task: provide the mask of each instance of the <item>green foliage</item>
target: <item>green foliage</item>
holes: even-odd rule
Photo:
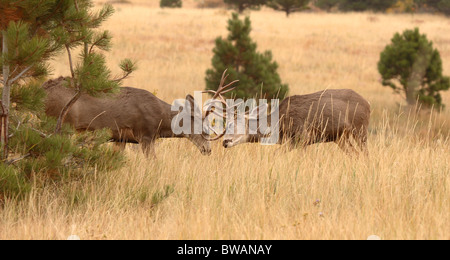
[[[414,0],[414,2],[418,8],[422,11],[429,11],[436,12],[436,11],[444,14],[448,16],[450,15],[450,1],[446,0]]]
[[[166,7],[171,8],[181,8],[182,6],[182,1],[180,0],[160,0],[160,7],[162,8]]]
[[[17,110],[26,111],[42,111],[44,107],[44,99],[46,95],[45,91],[37,81],[33,81],[26,85],[17,85],[12,88],[11,97],[11,102],[15,105]]]
[[[272,54],[269,50],[263,53],[257,53],[257,46],[250,37],[251,27],[250,17],[246,17],[244,21],[240,20],[238,14],[234,13],[228,23],[229,36],[226,40],[221,37],[216,39],[216,45],[213,51],[214,55],[212,59],[212,69],[207,70],[206,75],[206,90],[217,90],[224,70],[228,69],[229,76],[228,81],[239,80],[239,87],[235,90],[227,94],[228,97],[234,96],[238,98],[252,98],[261,93],[265,98],[281,98],[285,97],[288,91],[288,85],[281,83],[281,79],[277,72],[278,64],[272,60]]]
[[[268,0],[224,0],[225,3],[230,5],[236,8],[239,12],[239,13],[243,13],[244,10],[250,8],[258,8],[263,5],[267,4]]]
[[[75,89],[80,93],[85,93],[95,96],[118,91],[121,81],[137,68],[135,62],[125,58],[119,65],[123,72],[121,78],[113,78],[102,52],[111,50],[111,34],[107,31],[98,30],[102,23],[114,13],[112,5],[106,5],[97,11],[93,11],[93,0],[36,0],[18,1],[0,0],[0,10],[7,10],[0,18],[1,42],[5,36],[6,46],[2,45],[2,54],[0,58],[1,78],[4,78],[3,68],[9,68],[8,81],[10,101],[9,124],[9,154],[11,158],[0,161],[0,201],[7,197],[18,197],[26,194],[36,177],[54,181],[62,179],[66,174],[75,175],[96,171],[111,170],[123,165],[124,159],[122,154],[105,145],[111,137],[110,131],[104,130],[92,132],[77,133],[70,125],[64,125],[55,135],[56,119],[45,117],[44,110],[45,91],[41,86],[45,76],[49,74],[48,60],[66,50],[70,65],[67,69],[72,75],[67,86]],[[77,48],[81,48],[81,53],[77,61],[70,53]]]
[[[340,9],[344,11],[364,11],[369,10],[378,12],[382,12],[396,4],[396,0],[342,0],[340,4]]]
[[[442,105],[442,99],[439,92],[450,89],[450,78],[442,75],[442,62],[438,50],[433,48],[433,43],[429,41],[425,35],[421,35],[418,28],[414,30],[406,30],[402,34],[396,33],[391,42],[380,55],[380,60],[378,64],[378,69],[383,79],[382,84],[390,87],[397,93],[404,93],[409,104],[415,104],[417,100],[423,104],[430,106],[436,106],[438,107]]]
[[[97,96],[106,93],[113,93],[119,91],[119,82],[111,80],[111,72],[107,66],[106,61],[104,55],[97,53],[92,52],[87,54],[82,53],[82,57],[84,57],[83,63],[78,64],[75,70],[75,77],[77,80],[77,84],[83,88],[85,92],[92,96]]]
[[[446,0],[441,0],[437,5],[437,10],[443,13],[448,16],[450,16],[450,1]]]
[[[279,10],[285,12],[287,17],[292,13],[304,10],[306,10],[310,0],[269,0],[267,4],[267,5],[275,10]]]
[[[342,0],[317,0],[315,4],[318,7],[327,11],[332,11],[330,10],[337,6],[338,6],[341,1]]]
[[[403,12],[415,14],[413,13],[417,12],[417,5],[414,0],[398,0],[396,4],[389,10],[388,11],[399,13],[405,13]]]
[[[414,13],[418,11],[423,12],[439,12],[450,16],[450,0],[315,0],[315,5],[320,8],[329,11],[333,8],[338,7],[339,10],[346,11],[353,11],[357,12],[368,11],[383,12],[393,7],[396,12],[403,12]]]
[[[152,196],[151,201],[152,207],[154,207],[161,203],[171,195],[174,191],[174,187],[171,185],[166,185],[164,189],[164,191],[157,190]]]
[[[129,59],[123,59],[119,65],[120,69],[123,71],[123,75],[122,78],[124,78],[131,74],[133,72],[137,70],[138,68],[137,64],[136,62]]]
[[[23,198],[31,189],[31,185],[26,176],[19,170],[8,166],[4,164],[0,163],[0,206],[6,198],[10,198],[17,199]]]
[[[111,5],[106,5],[94,15],[89,10],[92,6],[92,1],[82,1],[81,6],[79,2],[78,8],[74,5],[69,5],[66,10],[62,10],[59,15],[58,19],[65,21],[62,26],[63,30],[62,37],[60,39],[61,43],[65,46],[68,52],[77,47],[83,46],[84,50],[79,58],[80,62],[75,65],[76,68],[73,75],[72,84],[75,88],[91,95],[97,95],[100,93],[113,93],[117,91],[120,83],[112,79],[110,71],[106,65],[105,59],[103,55],[95,52],[95,48],[105,51],[109,51],[111,47],[111,41],[112,37],[109,31],[94,31],[115,12]],[[70,60],[71,63],[75,61]]]
[[[61,134],[54,134],[53,131],[56,121],[41,114],[42,119],[37,118],[26,114],[20,114],[13,117],[13,125],[22,125],[20,127],[11,131],[13,136],[10,139],[10,144],[14,149],[14,153],[26,155],[26,158],[16,163],[15,167],[21,171],[18,171],[28,176],[35,174],[52,173],[50,177],[54,180],[61,178],[65,173],[71,172],[73,174],[91,171],[95,168],[99,170],[109,170],[119,168],[124,162],[124,158],[122,154],[111,150],[111,148],[104,145],[111,137],[110,130],[100,130],[92,133],[88,132],[78,133],[72,129],[69,125],[66,124]]]
[[[61,46],[50,39],[37,35],[33,35],[32,30],[29,24],[22,21],[11,21],[5,31],[6,31],[8,49],[8,53],[2,55],[0,59],[0,70],[3,70],[3,66],[9,66],[12,70],[8,78],[13,83],[22,78],[35,77],[42,77],[48,75],[48,67],[46,64],[47,61],[61,50]]]

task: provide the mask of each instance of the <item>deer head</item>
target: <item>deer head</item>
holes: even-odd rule
[[[190,133],[183,136],[193,143],[200,151],[204,155],[211,155],[211,144],[210,140],[203,137],[210,132],[208,128],[203,127],[201,135],[195,131],[196,120],[201,119],[202,123],[207,116],[202,116],[201,111],[196,104],[194,97],[191,95],[187,95],[186,98],[185,105],[189,107],[191,111],[190,112],[190,124],[191,128],[190,131],[185,131]]]
[[[224,138],[223,146],[226,148],[230,148],[240,144],[253,142],[257,142],[261,139],[261,135],[258,131],[258,127],[260,118],[267,117],[267,111],[268,107],[267,103],[265,103],[244,114],[244,120],[240,120],[239,116],[233,119],[232,121],[228,119],[225,133]]]

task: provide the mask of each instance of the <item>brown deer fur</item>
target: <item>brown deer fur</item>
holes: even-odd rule
[[[279,108],[280,118],[280,134],[279,143],[289,143],[291,148],[300,145],[304,146],[322,142],[335,142],[343,149],[348,152],[355,150],[350,140],[352,136],[362,151],[367,152],[367,145],[368,129],[371,111],[369,102],[353,90],[345,89],[335,90],[326,90],[310,94],[293,96],[287,98],[282,101]],[[248,135],[246,139],[235,135],[225,136],[224,143],[225,148],[231,147],[243,142],[260,142],[262,135]],[[236,143],[237,138],[242,141]],[[270,115],[268,121],[270,123]],[[248,118],[247,123],[248,128]]]
[[[175,135],[171,129],[171,124],[172,120],[179,112],[171,112],[171,105],[159,99],[149,92],[145,90],[127,87],[122,87],[119,94],[115,94],[111,97],[104,97],[98,98],[83,94],[80,98],[73,106],[66,117],[65,122],[71,124],[77,131],[96,130],[106,128],[110,129],[113,135],[112,138],[121,149],[125,148],[126,143],[140,143],[145,154],[155,156],[154,145],[156,139],[161,138],[187,138],[196,145],[203,154],[211,154],[210,143],[200,135]],[[62,109],[75,94],[74,90],[65,87],[65,78],[61,78],[49,81],[44,84],[44,88],[47,92],[46,107],[46,114],[54,117],[58,117]],[[193,98],[189,95],[187,98],[192,104]],[[194,118],[192,117],[192,126]]]

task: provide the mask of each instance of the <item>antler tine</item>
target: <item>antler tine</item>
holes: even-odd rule
[[[209,104],[208,105],[206,109],[207,109],[206,116],[204,117],[207,117],[212,111],[213,113],[212,108],[214,108],[212,107],[217,108],[215,104],[214,106],[214,103],[219,103],[224,105],[227,106],[226,102],[225,102],[221,100],[215,100],[213,101]]]
[[[205,94],[208,93],[213,94],[217,93],[217,91],[211,90],[205,90],[207,91],[203,91],[201,92]]]
[[[227,88],[231,87],[234,84],[240,81],[238,80],[236,80],[232,82],[223,87],[223,83],[216,92],[215,90],[215,96],[214,94],[213,99],[220,98],[224,103],[225,101],[225,100],[223,96],[221,95],[224,94],[228,93],[232,91],[237,88],[235,87],[227,90]],[[228,76],[228,75],[224,78],[226,79]],[[213,92],[208,92],[211,93]]]
[[[213,99],[217,98],[224,89],[224,87],[223,87],[227,78],[228,78],[229,74],[226,74],[227,70],[225,70],[222,76],[221,81],[219,85],[219,87],[217,91],[213,97]]]
[[[222,87],[221,92],[222,93],[226,93],[230,91],[224,92],[223,91],[235,84],[236,83],[240,81],[238,80],[236,80],[228,84],[224,87]]]
[[[222,100],[223,102],[224,100],[222,94],[225,94],[230,92],[234,90],[237,87],[235,87],[231,89],[227,89],[229,88],[234,84],[240,81],[238,80],[236,80],[224,86],[225,82],[229,75],[230,74],[226,74],[227,70],[228,69],[226,69],[223,74],[217,91],[212,90],[208,90],[201,92],[204,93],[213,94],[213,98],[211,99],[216,99],[220,97]]]
[[[221,92],[221,94],[225,94],[232,91],[236,89],[236,87],[234,87],[225,91]]]
[[[226,86],[217,91],[216,96],[215,94],[214,99],[217,98],[219,98],[226,104],[225,98],[221,95],[224,94],[228,93],[230,92],[237,88],[235,87],[234,87],[230,89],[226,90],[228,88],[240,80],[235,80]]]
[[[226,105],[226,101],[225,103],[224,100],[210,100],[212,101],[208,101],[210,102],[206,104],[211,105],[208,107],[210,107],[215,103],[220,103]]]
[[[212,113],[216,115],[225,119],[227,119],[227,117],[226,113],[221,115],[221,114],[216,111],[211,109],[214,105],[214,103],[221,103],[225,105],[225,111],[228,111],[228,105],[225,100],[225,99],[222,95],[230,92],[236,89],[236,87],[231,87],[240,80],[236,80],[226,85],[225,84],[227,78],[228,78],[229,74],[227,74],[228,69],[227,69],[223,72],[219,86],[217,90],[218,91],[210,90],[205,91],[202,93],[207,93],[214,94],[212,99],[213,99],[212,103],[208,105],[208,107],[205,118],[206,117],[207,117]],[[202,137],[209,141],[214,141],[218,140],[224,136],[225,132],[219,135],[219,134],[214,131],[217,136],[215,138],[211,138],[206,136],[202,134]]]
[[[228,70],[229,69],[225,69],[225,70],[222,75],[221,80],[219,87],[220,90],[221,88],[225,82],[225,81],[228,76],[228,74],[226,74]]]
[[[227,115],[225,114],[221,114],[217,112],[215,110],[211,112],[216,115],[225,119],[227,119]]]

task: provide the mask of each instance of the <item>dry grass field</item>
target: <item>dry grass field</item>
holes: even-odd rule
[[[0,239],[65,239],[73,233],[84,239],[364,239],[373,234],[385,239],[450,239],[450,111],[410,113],[402,98],[394,95],[390,89],[381,86],[376,66],[381,52],[396,32],[419,27],[440,51],[444,64],[444,74],[450,75],[450,19],[441,16],[423,15],[390,15],[362,13],[348,14],[302,13],[286,18],[285,13],[263,10],[249,13],[253,27],[252,36],[261,51],[270,49],[280,66],[279,72],[283,81],[290,85],[290,94],[304,94],[328,88],[352,88],[369,100],[373,109],[369,141],[370,159],[346,156],[335,144],[322,144],[286,153],[278,146],[268,147],[252,144],[225,150],[220,143],[213,144],[213,156],[204,157],[186,140],[165,140],[157,143],[158,160],[148,160],[132,147],[126,150],[129,161],[124,169],[104,174],[88,171],[83,178],[43,189],[35,188],[27,199],[18,203],[8,201],[0,211]],[[116,73],[119,60],[127,57],[138,60],[140,68],[125,84],[157,93],[158,97],[168,102],[204,88],[205,70],[210,67],[215,37],[227,35],[226,27],[231,11],[216,9],[197,9],[194,2],[184,1],[186,8],[175,10],[159,9],[156,0],[132,0],[130,4],[115,4],[116,13],[104,26],[114,34],[112,51],[107,58]],[[55,76],[69,74],[66,57],[62,56],[53,63]],[[450,93],[444,93],[444,102],[450,108]]]

